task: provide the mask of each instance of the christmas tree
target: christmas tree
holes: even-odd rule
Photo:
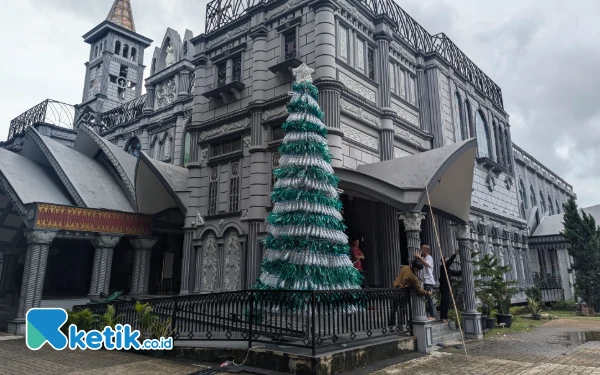
[[[326,139],[327,130],[322,121],[323,113],[318,104],[318,90],[312,83],[311,75],[314,70],[303,64],[292,71],[296,78],[292,86],[292,97],[286,108],[290,114],[283,126],[285,136],[279,150],[281,154],[280,167],[274,172],[277,180],[271,195],[274,207],[268,219],[268,237],[263,241],[265,253],[257,289],[270,290],[339,290],[360,288],[362,277],[354,267],[349,257],[348,238],[344,232],[346,228],[340,210],[342,206],[337,188],[338,182],[331,165],[331,156]]]

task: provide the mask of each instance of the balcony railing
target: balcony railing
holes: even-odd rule
[[[173,339],[184,341],[247,341],[250,348],[253,342],[273,343],[285,341],[285,346],[311,348],[314,355],[319,349],[348,342],[368,341],[408,332],[412,321],[410,291],[403,289],[371,289],[365,290],[331,291],[240,291],[160,298],[142,301],[151,305],[156,316],[163,322],[171,318],[171,328],[176,330]],[[129,324],[139,330],[134,302],[115,302],[114,306],[118,315],[124,314],[120,324]],[[76,312],[88,307],[94,314],[105,314],[107,303],[73,307]],[[390,327],[390,317],[395,321],[394,327]]]
[[[533,275],[534,284],[543,290],[546,289],[561,289],[563,288],[562,284],[562,280],[561,276],[557,274],[545,273],[540,273],[534,272]]]
[[[146,93],[138,98],[132,100],[101,115],[102,132],[108,131],[133,121],[141,117],[146,101]]]
[[[416,50],[426,53],[437,53],[447,60],[455,70],[459,72],[498,106],[503,108],[502,92],[499,86],[494,82],[479,68],[443,33],[431,35],[395,2],[391,0],[354,0],[357,4],[375,15],[385,14],[392,19],[395,25],[395,30],[403,40]],[[207,4],[206,21],[206,34],[211,33],[237,20],[246,14],[246,10],[260,4],[274,3],[274,0],[213,0]]]
[[[11,121],[9,130],[8,139],[9,140],[21,134],[29,127],[39,123],[49,124],[69,129],[73,129],[75,110],[74,106],[53,100],[48,99],[30,109]]]

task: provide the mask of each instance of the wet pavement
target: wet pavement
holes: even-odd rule
[[[572,320],[562,319],[549,322],[531,332],[502,335],[478,341],[466,342],[469,360],[465,358],[464,351],[453,348],[435,350],[432,354],[418,359],[387,367],[371,373],[381,375],[407,373],[429,375],[437,374],[450,375],[481,374],[489,375],[494,374],[541,374],[545,375],[566,374],[600,374],[600,321]]]

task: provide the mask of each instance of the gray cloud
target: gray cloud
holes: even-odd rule
[[[600,75],[599,28],[600,2],[578,0],[567,3],[559,0],[506,0],[502,2],[461,0],[402,0],[400,5],[431,33],[444,32],[482,69],[502,87],[506,109],[510,116],[513,140],[539,160],[573,185],[582,207],[600,203],[596,197],[600,184],[600,153],[597,146],[600,142]],[[89,49],[80,36],[105,19],[113,0],[23,0],[3,5],[0,21],[4,37],[2,67],[0,74],[0,140],[7,135],[10,120],[42,100],[50,98],[73,104],[80,102],[85,71],[83,65],[89,55]],[[137,31],[160,44],[168,26],[183,34],[189,28],[196,35],[203,33],[206,1],[184,0],[132,0]],[[152,54],[154,46],[145,51],[147,56]]]

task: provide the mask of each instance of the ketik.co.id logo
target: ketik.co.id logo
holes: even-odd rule
[[[60,329],[67,321],[68,315],[65,310],[53,308],[38,308],[29,310],[26,316],[26,343],[29,349],[38,350],[47,343],[56,350],[63,350],[68,346],[70,350],[81,349],[97,350],[103,347],[109,350],[133,349],[140,350],[159,350],[164,349],[169,350],[173,348],[173,338],[147,339],[141,345],[139,341],[140,331],[132,330],[130,325],[116,325],[115,330],[107,326],[101,332],[97,330],[83,331],[79,330],[72,323],[69,327],[69,336],[67,337]]]

